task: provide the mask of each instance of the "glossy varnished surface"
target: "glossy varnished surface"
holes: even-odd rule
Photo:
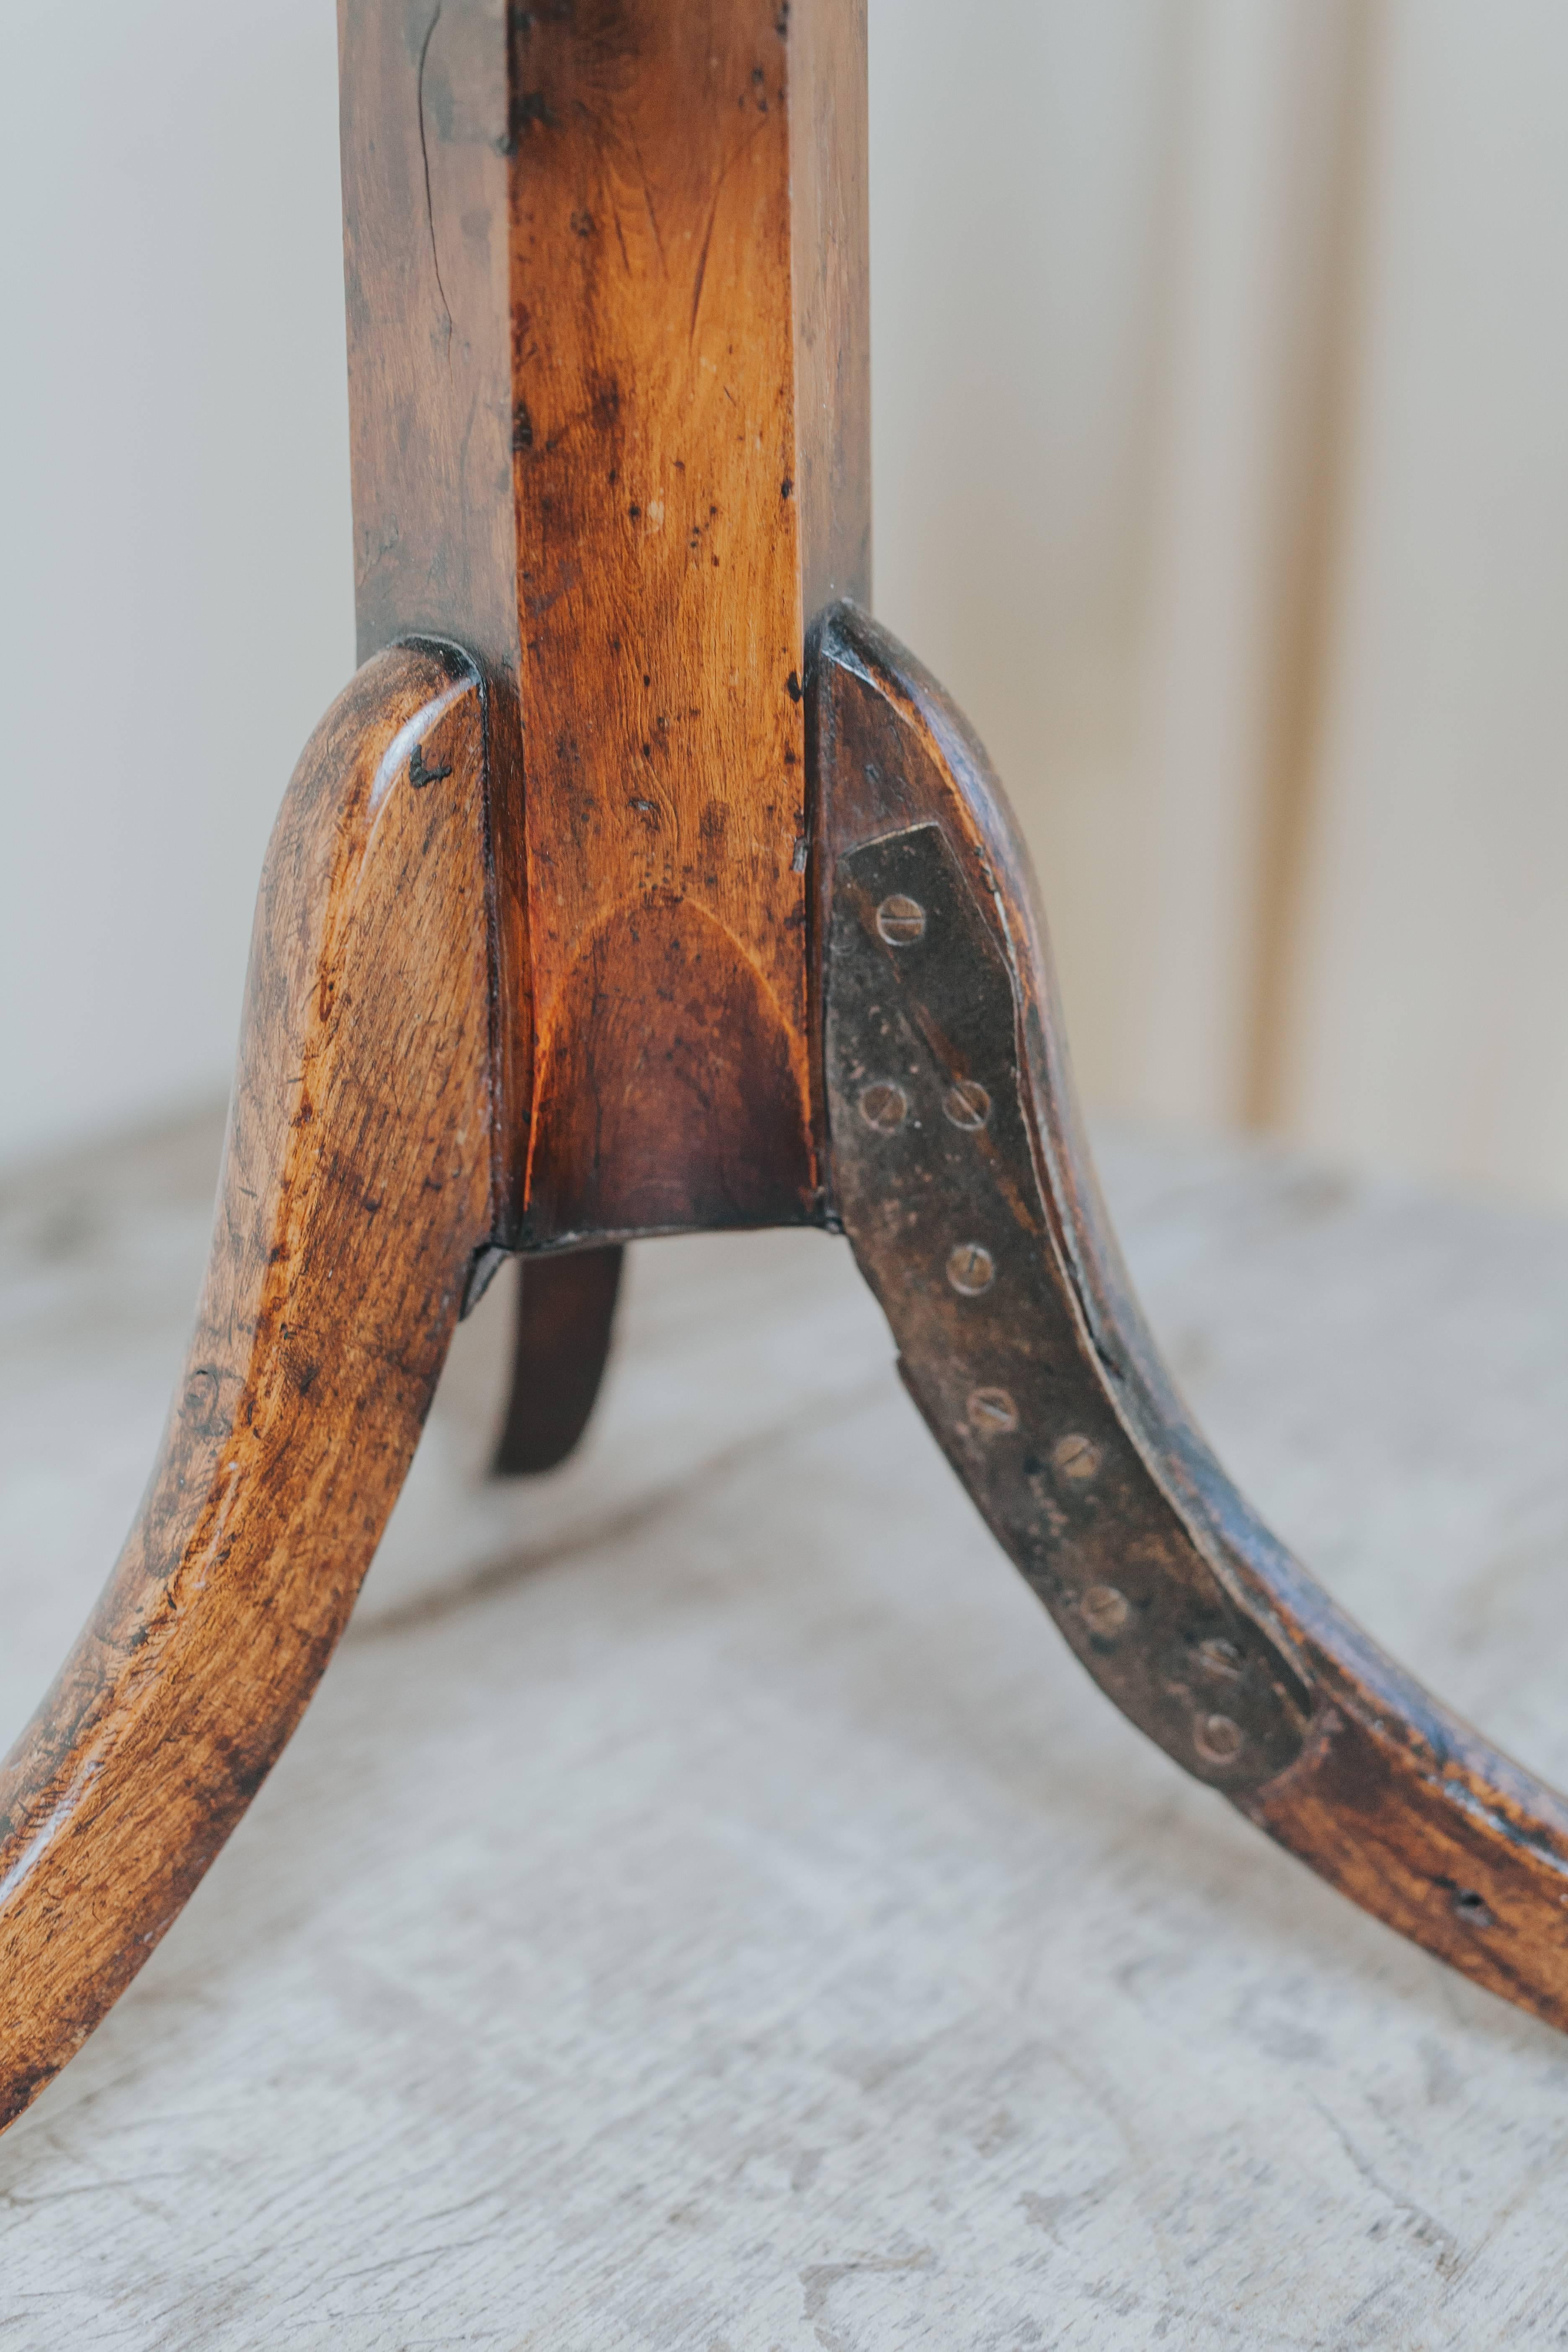
[[[482,698],[473,672],[430,651],[383,655],[362,670],[306,748],[268,850],[254,934],[241,1049],[207,1277],[160,1456],[119,1564],[79,1643],[0,1773],[0,2121],[15,2114],[77,2047],[168,1927],[271,1766],[335,1645],[416,1443],[476,1251],[493,1220]]]

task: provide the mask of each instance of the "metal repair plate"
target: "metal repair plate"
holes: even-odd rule
[[[953,1468],[1087,1669],[1123,1712],[1189,1771],[1231,1792],[1273,1777],[1299,1752],[1306,1722],[1298,1681],[1272,1639],[1224,1585],[1120,1416],[1110,1379],[1090,1341],[1053,1227],[1026,1126],[1014,984],[998,921],[986,917],[940,825],[927,823],[848,852],[836,867],[826,998],[826,1050],[833,1171],[844,1230],[895,1331],[905,1381]]]

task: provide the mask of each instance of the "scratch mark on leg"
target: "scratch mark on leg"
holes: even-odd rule
[[[615,201],[613,189],[609,193],[611,211],[623,262],[627,274],[631,275],[631,267],[619,209]]]
[[[696,271],[689,322],[689,341],[694,343],[696,329],[710,244],[723,186],[731,172],[754,142],[763,126],[758,125],[740,143],[724,163],[713,184],[713,191]]]
[[[631,152],[635,159],[641,184],[645,205],[652,229],[662,268],[668,277],[668,263],[646,166],[637,142],[634,135],[630,142]]]
[[[426,205],[426,217],[434,271],[446,320],[447,358],[449,362],[453,330],[453,320],[441,274],[434,220],[432,189],[425,111],[425,80],[427,59],[434,34],[443,11],[444,0],[438,1],[424,37],[419,55],[416,88],[417,121]]]
[[[718,211],[719,192],[716,188],[710,210],[695,275],[689,323],[689,342],[694,342],[698,318],[710,243]]]

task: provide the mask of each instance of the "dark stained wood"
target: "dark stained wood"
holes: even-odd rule
[[[524,1258],[521,1268],[511,1389],[492,1467],[498,1475],[542,1475],[563,1463],[582,1437],[593,1410],[608,1355],[625,1252],[612,1245],[566,1255]]]
[[[0,1772],[0,2122],[13,2117],[72,2053],[157,1944],[278,1757],[336,1643],[416,1444],[476,1253],[494,1220],[482,692],[472,670],[431,650],[386,652],[358,674],[302,755],[273,835],[261,887],[210,1265],[157,1466],[115,1572],[69,1659]]]
[[[595,7],[507,10],[475,0],[341,0],[355,529],[362,650],[414,629],[468,645],[492,677],[500,958],[509,1125],[518,1148],[510,1229],[530,1247],[630,1231],[797,1221],[819,1214],[810,1076],[803,684],[810,620],[836,594],[868,594],[869,530],[864,0],[605,0]]]
[[[1310,1706],[1289,1651],[1241,1606],[1208,1559],[1111,1399],[1064,1254],[1055,1245],[1049,1190],[1039,1176],[1017,1041],[1016,992],[994,908],[978,897],[942,824],[929,821],[875,837],[836,858],[827,967],[826,1052],[835,1192],[845,1229],[899,1339],[901,1373],[950,1463],[1081,1661],[1121,1711],[1194,1775],[1233,1793],[1275,1777],[1300,1754]],[[907,765],[894,727],[886,727],[876,764]]]
[[[880,1188],[862,1180],[847,1129],[864,1116],[842,1087],[834,1108],[832,1164],[848,1178],[838,1207],[894,1326],[910,1385],[954,1467],[1097,1677],[1175,1756],[1343,1894],[1489,1990],[1568,2029],[1568,1804],[1444,1708],[1352,1623],[1249,1510],[1196,1432],[1150,1339],[1105,1220],[1079,1122],[1032,874],[986,756],[957,710],[915,660],[866,616],[846,609],[826,628],[814,687],[822,793],[819,938],[871,845],[925,824],[937,826],[1011,976],[1016,1015],[1016,1085],[1032,1140],[1034,1166],[1004,1199],[993,1167],[985,1213],[1027,1234],[1055,1303],[1012,1315],[991,1289],[992,1335],[954,1317],[951,1285],[931,1266],[931,1151],[900,1177],[889,1160]],[[1213,1609],[1225,1610],[1236,1646],[1281,1665],[1276,1701],[1261,1671],[1243,1708],[1229,1674],[1205,1682],[1198,1653]],[[970,1407],[963,1352],[976,1328],[997,1361],[1011,1349],[1020,1425],[994,1402]],[[1053,1457],[1053,1442],[1088,1429],[1107,1466],[1099,1515],[1074,1503],[1075,1463]],[[1254,1744],[1206,1758],[1191,1744],[1196,1709],[1238,1720]],[[1049,1411],[1031,1429],[1025,1403],[1031,1358],[1046,1370]],[[982,1195],[952,1192],[953,1242],[970,1240]],[[1124,1624],[1104,1593],[1124,1588],[1133,1603]],[[1118,1660],[1118,1644],[1156,1640],[1164,1646]],[[1278,1735],[1291,1759],[1278,1769],[1266,1743]]]

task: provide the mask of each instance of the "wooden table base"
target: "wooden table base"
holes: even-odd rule
[[[1119,1719],[976,1517],[894,1377],[886,1325],[840,1241],[787,1231],[634,1245],[605,1394],[580,1454],[545,1480],[485,1476],[511,1348],[510,1271],[458,1334],[405,1495],[318,1700],[208,1880],[104,2026],[0,2147],[0,2265],[10,2335],[30,2352],[110,2340],[126,2352],[363,2352],[442,2336],[643,2352],[763,2343],[790,2352],[1078,2341],[1100,2352],[1299,2352],[1304,2343],[1552,2351],[1562,2326],[1568,2042],[1482,1993],[1337,1898]],[[1568,1405],[1568,1227],[1364,1184],[1278,1150],[1100,1132],[1096,1153],[1136,1284],[1204,1426],[1295,1549],[1323,1563],[1336,1599],[1544,1773],[1568,1780],[1561,1433]],[[0,1185],[0,1731],[21,1725],[134,1505],[205,1254],[222,1118],[184,1134],[106,1143]]]
[[[894,1331],[905,1380],[951,1466],[1089,1673],[1135,1727],[1331,1884],[1489,1990],[1568,2026],[1568,1804],[1444,1709],[1333,1605],[1250,1509],[1198,1433],[1128,1288],[1081,1137],[1034,882],[984,752],[934,681],[870,619],[864,5],[850,0],[626,0],[603,10],[502,8],[476,0],[341,0],[342,139],[358,620],[363,664],[305,751],[268,853],[209,1274],[153,1477],[110,1585],[0,1775],[0,2125],[22,2111],[142,1967],[264,1781],[337,1643],[413,1455],[451,1334],[508,1254],[527,1262],[502,1470],[557,1464],[584,1429],[606,1357],[622,1244],[655,1234],[814,1224],[847,1233]]]

